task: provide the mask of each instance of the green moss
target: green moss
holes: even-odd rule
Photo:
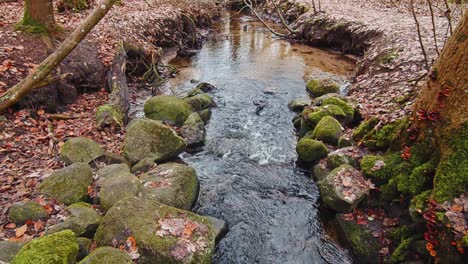
[[[341,128],[341,124],[334,118],[330,116],[327,116],[322,118],[315,128],[312,135],[314,138],[330,144],[337,145],[338,140],[342,133]]]
[[[15,257],[12,262],[12,264],[28,264],[32,263],[37,264],[56,264],[75,263],[79,248],[77,241],[73,232],[69,230],[65,230],[54,234],[33,240],[23,247]]]
[[[212,97],[205,93],[201,94],[198,94],[184,99],[184,101],[191,105],[193,111],[202,111],[202,110],[211,108],[217,106]]]
[[[68,10],[81,11],[86,9],[89,8],[88,1],[86,0],[64,0],[63,3],[64,4],[64,8]]]
[[[386,202],[391,201],[399,197],[399,193],[397,189],[397,183],[395,179],[390,179],[387,183],[381,186],[380,187],[381,192],[379,198],[382,202]]]
[[[35,202],[31,201],[20,201],[22,202],[17,202],[10,206],[8,214],[9,218],[16,224],[22,224],[29,220],[35,220],[44,219],[48,218],[48,214],[46,210],[39,204]]]
[[[312,126],[313,127],[315,127],[322,118],[326,116],[331,116],[343,122],[345,122],[346,118],[346,115],[340,107],[335,105],[327,105],[318,108],[313,112],[309,114],[306,116],[307,120]]]
[[[429,200],[429,198],[432,192],[432,190],[427,190],[423,192],[422,192],[411,199],[409,209],[410,215],[412,216],[413,220],[419,220],[420,217],[422,213],[426,211]]]
[[[392,152],[394,153],[389,153],[384,156],[376,156],[370,155],[364,156],[360,163],[363,174],[372,179],[377,183],[382,184],[386,182],[391,178],[401,173],[408,171],[409,167],[407,163],[401,158],[401,154],[398,152]]]
[[[432,178],[431,176],[434,174],[435,170],[435,165],[431,162],[427,162],[422,165],[415,168],[411,173],[408,178],[408,187],[407,187],[410,194],[415,195],[420,193],[425,189]]]
[[[393,229],[388,232],[389,237],[394,241],[400,241],[409,238],[413,235],[414,230],[408,226],[406,225],[405,225]]]
[[[434,184],[434,199],[440,203],[451,200],[456,197],[457,197],[467,189],[468,185],[468,123],[465,123],[460,129],[458,133],[454,133],[450,140],[449,145],[451,149],[451,153],[442,158],[435,175]]]
[[[131,264],[133,263],[130,257],[124,252],[116,248],[108,247],[100,247],[92,251],[90,255],[83,259],[79,264],[113,264],[111,263],[118,264]]]
[[[322,101],[322,105],[326,106],[327,105],[335,105],[340,107],[346,116],[347,122],[352,122],[354,118],[355,109],[352,107],[344,101],[339,98],[335,97],[330,97],[328,98],[327,98]]]
[[[353,135],[354,140],[359,141],[361,141],[364,137],[366,135],[371,131],[372,131],[379,121],[377,118],[373,117],[363,122],[354,130]]]
[[[409,251],[410,246],[413,240],[412,238],[407,238],[409,239],[405,239],[401,240],[401,242],[393,252],[390,257],[389,262],[390,263],[400,263],[404,262],[407,258]]]
[[[339,138],[338,143],[338,147],[341,148],[349,147],[354,145],[354,143],[352,139],[349,139],[343,136]]]
[[[298,143],[296,147],[296,150],[301,160],[308,162],[313,162],[318,160],[326,156],[328,152],[327,148],[322,142],[310,139],[303,139],[298,142]]]
[[[171,125],[181,126],[192,112],[191,109],[193,108],[187,102],[179,98],[174,96],[163,95],[161,96],[156,96],[149,99],[145,102],[144,108],[145,116],[150,119],[163,121]]]
[[[307,90],[312,96],[317,97],[330,93],[339,93],[339,89],[340,89],[339,85],[334,82],[330,79],[325,78],[323,79],[313,79],[308,82],[306,86]]]
[[[468,236],[463,236],[462,241],[462,242],[464,246],[468,246]]]
[[[399,144],[399,139],[400,131],[403,130],[403,127],[406,127],[407,119],[402,119],[386,125],[378,130],[373,129],[366,134],[362,139],[367,147],[371,149],[380,150],[387,150],[390,146],[394,150],[398,150],[401,148],[401,144]]]
[[[100,127],[107,125],[117,124],[118,125],[122,128],[124,127],[124,121],[125,115],[121,110],[120,108],[107,104],[106,104],[99,107],[96,114],[97,125]]]
[[[71,164],[79,162],[89,163],[91,161],[103,155],[104,155],[104,150],[100,146],[100,145],[91,139],[84,137],[77,137],[67,140],[60,150],[61,159],[67,164]]]

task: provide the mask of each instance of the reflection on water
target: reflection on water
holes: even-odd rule
[[[295,167],[296,154],[295,149],[296,140],[291,121],[294,115],[286,107],[290,100],[306,96],[305,81],[310,75],[328,75],[344,83],[345,75],[354,67],[351,63],[342,60],[340,56],[309,47],[273,38],[266,29],[248,17],[235,17],[222,21],[219,31],[205,45],[198,55],[189,60],[177,59],[170,62],[181,68],[179,76],[168,83],[172,90],[182,93],[194,87],[193,80],[210,82],[219,88],[213,95],[219,106],[213,112],[212,118],[207,127],[206,145],[203,151],[193,155],[185,154],[183,158],[196,169],[200,179],[200,195],[195,210],[202,215],[210,215],[225,220],[229,226],[229,232],[219,244],[213,259],[214,263],[351,263],[346,251],[339,248],[325,236],[317,214],[318,192],[315,183]],[[255,101],[265,106],[261,112],[256,111]]]

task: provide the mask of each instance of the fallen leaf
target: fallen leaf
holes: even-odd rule
[[[27,226],[26,224],[20,227],[16,228],[15,233],[16,237],[18,238],[24,235],[27,230]]]

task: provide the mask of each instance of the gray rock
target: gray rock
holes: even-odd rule
[[[0,241],[0,262],[2,261],[6,262],[10,262],[25,244],[25,243],[12,242],[6,241]]]
[[[295,99],[288,104],[288,108],[292,111],[296,112],[300,112],[306,107],[310,104],[310,100],[302,99]]]
[[[181,209],[190,210],[197,197],[198,191],[198,179],[195,170],[187,165],[176,163],[166,163],[159,166],[147,173],[140,176],[140,178],[144,188],[142,192],[143,198],[152,199],[164,204]]]
[[[204,216],[209,220],[210,220],[213,226],[215,237],[216,242],[217,242],[223,238],[227,232],[228,231],[228,227],[225,221],[222,220],[214,217],[208,216]]]
[[[196,89],[202,90],[201,91],[206,93],[215,91],[217,89],[214,85],[205,82],[198,84],[196,87]]]
[[[35,202],[31,201],[23,201],[14,203],[10,206],[8,216],[14,223],[19,224],[23,224],[29,220],[35,220],[44,219],[48,218],[48,212],[39,204]]]
[[[91,205],[83,202],[79,202],[71,205],[66,208],[70,215],[68,219],[64,222],[56,225],[51,228],[48,232],[48,234],[56,233],[57,232],[68,229],[74,232],[76,236],[81,236],[85,237],[92,238],[94,234],[102,219],[102,217],[97,211],[93,209]]]
[[[188,146],[190,147],[203,145],[204,144],[205,136],[205,126],[204,122],[198,113],[192,113],[188,118],[183,125],[180,130],[180,134],[185,140]]]
[[[164,205],[154,200],[136,197],[129,197],[119,202],[110,209],[105,216],[96,234],[95,239],[98,246],[110,246],[114,243],[120,244],[124,244],[130,234],[134,237],[138,246],[140,255],[139,263],[170,263],[179,264],[194,263],[206,264],[211,263],[211,257],[214,249],[215,239],[213,228],[210,221],[203,217],[190,212],[185,211]],[[183,231],[186,226],[192,226],[194,230],[183,237]],[[187,250],[187,245],[194,245],[194,251]]]
[[[38,186],[38,190],[43,194],[49,195],[54,198],[59,202],[67,204],[71,204],[86,200],[88,196],[87,197],[88,186],[92,184],[92,171],[90,166],[85,163],[75,163],[71,165],[55,172],[51,176],[47,178]]]
[[[123,149],[124,156],[133,164],[135,164],[145,158],[152,158],[156,162],[167,160],[175,157],[184,151],[186,147],[186,143],[183,138],[179,137],[170,127],[164,125],[160,122],[148,119],[140,119],[135,121],[128,127]]]
[[[117,177],[122,174],[126,174],[130,173],[130,170],[128,166],[124,164],[111,164],[100,169],[97,173],[99,180],[107,179],[110,178]]]
[[[211,108],[216,107],[217,105],[211,97],[207,94],[203,93],[204,94],[199,94],[189,97],[185,98],[184,101],[188,103],[192,107],[193,111],[200,111]]]
[[[151,158],[145,158],[132,167],[131,172],[135,174],[140,173],[146,172],[150,170],[155,164],[155,161]]]
[[[141,185],[138,179],[134,175],[129,173],[119,174],[119,176],[105,179],[99,182],[100,187],[100,191],[99,195],[100,201],[102,207],[107,210],[119,201],[129,196],[134,196],[138,195],[141,189]]]
[[[104,150],[94,141],[88,138],[84,137],[75,137],[77,138],[72,138],[66,141],[64,145],[60,148],[61,159],[68,165],[79,162],[89,163],[91,161],[103,155],[104,155]]]

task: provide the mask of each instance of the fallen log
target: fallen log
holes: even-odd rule
[[[123,128],[127,122],[129,107],[130,109],[129,94],[129,90],[127,82],[126,73],[127,55],[123,43],[119,48],[112,64],[107,73],[107,86],[111,93],[107,104],[100,106],[96,114],[97,126],[101,128],[108,126],[113,128],[117,126]]]

